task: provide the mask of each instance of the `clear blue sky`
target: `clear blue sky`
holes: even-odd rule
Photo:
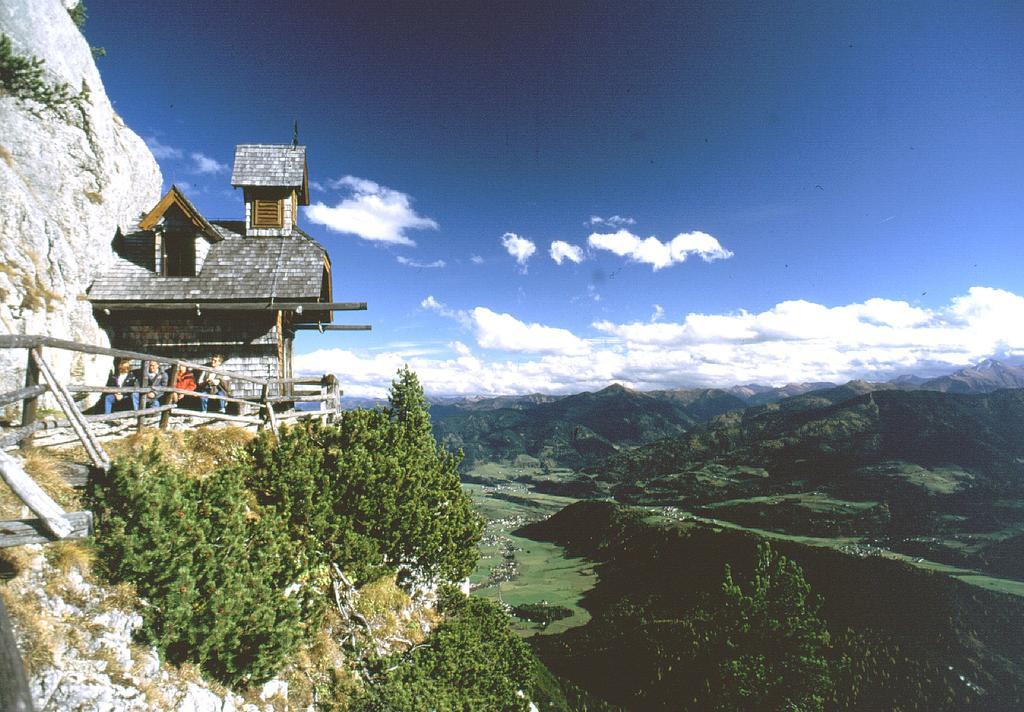
[[[175,181],[208,217],[239,217],[242,197],[228,185],[234,144],[290,141],[294,119],[308,151],[315,207],[300,222],[333,256],[336,299],[369,301],[369,312],[342,315],[343,320],[373,322],[373,333],[303,334],[296,345],[304,368],[336,370],[352,394],[377,392],[402,361],[413,363],[432,392],[576,391],[617,381],[643,388],[760,381],[776,382],[947,370],[990,356],[1024,355],[1024,271],[1024,8],[1018,3],[802,3],[357,3],[176,2],[172,4],[90,1],[86,36],[109,53],[98,62],[108,93],[126,122],[155,147],[167,185]],[[558,265],[549,254],[553,241],[564,242]]]

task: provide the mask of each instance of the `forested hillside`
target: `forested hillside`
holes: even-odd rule
[[[555,465],[577,468],[593,464],[621,449],[683,432],[710,417],[743,407],[743,401],[723,391],[708,390],[643,393],[615,385],[594,393],[582,393],[551,400],[532,398],[510,400],[497,407],[434,405],[435,431],[440,443],[450,449],[462,449],[468,466],[477,461],[510,461],[524,454]]]
[[[520,534],[566,546],[571,553],[598,560],[599,585],[583,599],[593,618],[588,624],[559,635],[530,639],[543,661],[593,695],[626,709],[788,709],[1017,710],[1024,692],[1024,643],[1019,635],[1019,622],[1024,616],[1024,598],[981,590],[943,576],[877,557],[860,558],[825,549],[778,541],[766,549],[757,536],[696,524],[670,525],[646,523],[644,512],[591,501],[570,506],[547,521],[528,526]]]
[[[972,473],[971,486],[993,492],[1018,490],[1024,459],[1024,441],[1019,437],[1024,417],[1024,390],[1004,390],[985,395],[965,395],[928,392],[871,391],[859,396],[855,384],[801,396],[722,417],[679,437],[669,438],[613,456],[597,470],[629,480],[678,472],[698,463],[763,467],[775,481],[796,477],[838,477],[855,469],[896,460],[911,462],[928,468],[956,466]]]

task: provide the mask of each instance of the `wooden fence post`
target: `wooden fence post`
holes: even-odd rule
[[[137,423],[137,431],[140,433],[144,426],[144,415],[148,400],[147,392],[140,392],[138,401],[139,405]],[[142,360],[140,370],[140,379],[139,386],[143,387],[142,381],[147,377],[149,360]]]
[[[264,411],[262,415],[264,419],[264,428],[269,428],[275,440],[278,438],[277,424],[273,406],[273,402],[269,400],[270,390],[270,384],[267,382],[263,384],[261,394],[261,406]]]
[[[176,363],[168,382],[168,386],[172,388],[176,388],[177,381],[182,369],[182,364]],[[171,412],[169,409],[161,413],[159,428],[166,431],[169,427]],[[175,393],[170,393],[167,397],[171,404],[176,404],[180,399],[182,395]]]
[[[30,396],[23,401],[22,412],[22,426],[27,426],[32,424],[36,421],[38,401],[38,396]],[[39,385],[39,370],[35,361],[32,356],[32,349],[27,349],[27,360],[25,378],[25,388]],[[32,436],[28,435],[23,443],[30,444]]]

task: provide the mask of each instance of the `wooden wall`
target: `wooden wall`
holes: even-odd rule
[[[148,353],[205,363],[216,353],[225,356],[224,369],[264,379],[279,377],[278,329],[275,312],[233,312],[225,311],[205,312],[197,317],[194,311],[186,312],[153,311],[149,312],[124,311],[115,313],[103,319],[102,324],[110,339],[111,347]],[[240,382],[233,385],[233,394],[243,397],[259,397],[260,386]],[[284,339],[285,348],[291,350],[291,339]],[[290,353],[285,358],[290,362]]]

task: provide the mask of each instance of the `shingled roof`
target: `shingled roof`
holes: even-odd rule
[[[151,231],[139,230],[121,238],[114,261],[106,272],[97,277],[89,291],[89,298],[92,303],[143,301],[189,302],[274,299],[299,301],[320,299],[327,254],[321,245],[296,227],[289,237],[245,238],[245,222],[214,220],[211,224],[224,239],[212,244],[199,274],[194,277],[163,277],[154,272],[154,236]]]
[[[268,187],[287,187],[302,188],[304,184],[306,163],[306,147],[301,145],[281,144],[241,144],[236,146],[231,183],[233,187],[259,186]]]

